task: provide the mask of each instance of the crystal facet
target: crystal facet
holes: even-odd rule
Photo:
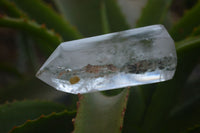
[[[86,93],[94,91],[98,91],[107,90],[125,87],[158,82],[168,80],[173,77],[177,63],[177,57],[174,42],[166,30],[162,25],[154,25],[141,28],[133,29],[125,31],[108,34],[72,41],[61,43],[52,54],[40,69],[36,75],[37,77],[58,90],[70,93]]]

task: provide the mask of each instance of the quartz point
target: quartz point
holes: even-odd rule
[[[149,26],[113,33],[66,42],[61,43],[51,55],[37,73],[36,76],[43,81],[58,90],[74,94],[115,89],[120,88],[139,85],[159,82],[171,79],[175,73],[177,62],[176,50],[173,39],[170,36],[162,24]]]

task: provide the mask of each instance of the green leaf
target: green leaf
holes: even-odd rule
[[[1,0],[0,3],[0,7],[2,7],[2,8],[6,13],[7,14],[11,17],[18,18],[22,18],[26,19],[24,18],[28,19],[28,18],[25,13],[20,10],[15,4],[16,3],[11,2],[7,0]],[[50,44],[41,39],[35,38],[34,37],[34,41],[36,41],[36,42],[39,46],[39,47],[42,51],[44,54],[45,55],[49,56],[51,52],[52,52],[54,48],[50,48],[52,47],[48,45]],[[28,38],[24,38],[22,42],[24,41],[31,40],[32,40],[30,36],[29,38],[26,34],[24,34],[20,36],[25,36]],[[31,55],[28,53],[26,53],[30,55],[27,56],[29,56]],[[26,45],[23,47],[27,47]],[[21,49],[21,47],[18,48]],[[31,53],[33,53],[32,51]],[[25,54],[24,52],[23,54]]]
[[[4,103],[7,101],[19,100],[30,99],[38,99],[54,101],[62,103],[66,105],[67,105],[68,109],[73,110],[77,109],[76,108],[76,103],[78,99],[77,95],[67,94],[69,93],[64,93],[53,88],[45,84],[38,79],[35,76],[31,78],[29,77],[25,77],[21,80],[15,84],[8,85],[8,87],[4,88],[0,88],[0,104]]]
[[[129,90],[128,89],[124,89],[120,94],[113,96],[106,96],[99,92],[87,94],[80,96],[80,102],[78,105],[78,111],[77,116],[75,120],[75,128],[74,133],[117,133],[121,132],[122,127],[123,123],[123,117],[125,112],[128,95]]]
[[[140,27],[150,25],[161,23],[163,23],[165,16],[168,10],[171,3],[171,0],[148,0],[147,4],[143,10],[142,11],[141,17],[139,19],[136,25],[138,27]]]
[[[106,10],[107,12],[106,6],[104,2],[102,2],[101,7],[101,15],[102,19],[101,17],[102,23],[103,34],[109,33],[110,31],[110,29],[108,19],[107,13]]]
[[[102,94],[106,96],[114,96],[120,93],[125,89],[121,88],[120,89],[116,89],[112,90],[101,91]]]
[[[112,32],[114,32],[126,30],[130,28],[126,21],[124,16],[121,11],[116,0],[104,0],[105,4],[107,8],[106,9],[108,21],[111,33]]]
[[[179,106],[172,110],[172,111],[168,120],[167,121],[166,128],[167,132],[173,133],[182,132],[186,130],[194,125],[198,123],[200,124],[200,94],[199,96],[193,97],[194,98],[184,103],[183,105]]]
[[[196,124],[196,125],[190,128],[189,128],[184,132],[181,133],[199,133],[200,131],[200,125]]]
[[[7,14],[12,17],[19,17],[17,18],[21,17],[25,17],[26,16],[21,10],[17,8],[15,4],[10,2],[7,0],[0,0],[0,5],[1,9],[5,11],[6,13]]]
[[[1,127],[0,130],[1,133],[6,133],[14,127],[22,124],[26,121],[28,120],[32,120],[42,115],[46,115],[51,113],[54,112],[59,112],[64,110],[67,108],[63,105],[51,102],[39,101],[20,101],[22,102],[17,102],[5,104],[0,106],[0,123]]]
[[[81,0],[54,0],[54,1],[61,13],[68,19],[71,24],[75,25],[80,32],[85,36],[92,36],[101,34],[102,32],[100,12],[100,0],[89,0],[85,1]]]
[[[200,24],[198,27],[194,28],[194,29],[191,35],[189,36],[195,36],[200,35]]]
[[[65,41],[70,40],[77,39],[81,37],[80,33],[72,26],[58,14],[49,6],[42,1],[40,0],[10,0],[16,3],[15,4],[27,14],[29,15],[29,17],[35,20],[40,24],[45,24],[49,29],[53,29],[62,36]]]
[[[14,67],[9,63],[6,63],[0,62],[0,72],[5,72],[9,74],[13,75],[19,78],[22,78],[22,74]]]
[[[170,35],[172,36],[174,40],[179,41],[182,39],[183,39],[191,34],[194,29],[198,26],[199,26],[200,22],[200,20],[198,16],[200,16],[200,2],[198,2],[191,10],[187,11],[185,15],[180,19],[178,23],[174,25],[170,31]]]
[[[142,89],[139,87],[132,87],[130,91],[130,95],[128,101],[127,110],[125,114],[124,123],[123,133],[134,133],[134,132],[138,133],[142,133],[142,131],[139,131],[143,129],[140,129],[142,122],[146,105],[144,99],[143,92],[142,94]]]
[[[92,36],[99,35],[105,32],[104,29],[106,24],[101,22],[105,22],[102,17],[102,4],[106,4],[104,6],[106,9],[104,15],[106,15],[108,20],[108,26],[111,32],[128,29],[128,25],[127,25],[123,16],[120,11],[116,0],[89,0],[85,1],[81,0],[54,0],[57,6],[60,11],[69,21],[71,23],[76,26],[83,35],[89,37],[87,36]]]
[[[43,116],[39,116],[41,117],[35,120],[32,120],[28,121],[24,124],[20,126],[14,128],[9,132],[12,133],[52,133],[71,133],[71,132],[73,129],[72,119],[75,117],[75,112],[74,112],[62,111],[64,112],[57,113],[53,113],[47,116],[41,115]]]
[[[29,38],[31,37],[25,34],[22,34],[20,31],[16,36],[16,43],[18,47],[18,70],[21,70],[19,71],[26,73],[24,72],[28,72],[35,73],[36,71],[36,65],[39,64],[38,59],[37,61],[36,51],[32,38]]]
[[[183,87],[184,83],[194,67],[197,63],[198,57],[199,59],[200,42],[200,38],[198,37],[191,37],[193,38],[188,39],[176,44],[177,53],[178,57],[178,64],[176,72],[174,77],[172,80],[164,82],[158,84],[157,88],[153,95],[150,105],[148,108],[146,115],[144,119],[144,123],[142,128],[149,132],[147,133],[164,132],[165,130],[166,129],[162,129],[165,124],[170,111],[175,104],[177,99],[177,97],[180,92],[182,87]]]
[[[1,16],[0,19],[0,27],[5,27],[17,29],[22,31],[27,32],[27,33],[44,40],[49,43],[50,46],[51,44],[51,50],[53,50],[61,43],[62,39],[53,32],[46,29],[44,25],[38,25],[37,23],[30,21],[26,19],[17,19]]]

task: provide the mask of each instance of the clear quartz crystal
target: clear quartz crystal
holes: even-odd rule
[[[166,30],[162,25],[154,25],[145,27],[134,29],[93,37],[72,41],[61,43],[52,54],[40,69],[36,75],[40,79],[58,90],[70,93],[86,93],[96,91],[100,91],[145,84],[153,83],[168,80],[173,77],[177,63],[177,57],[174,42]]]

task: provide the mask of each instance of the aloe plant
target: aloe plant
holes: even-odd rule
[[[44,84],[34,77],[36,69],[42,64],[41,58],[47,58],[50,54],[62,41],[66,41],[113,32],[125,30],[131,28],[127,22],[116,0],[51,0],[50,4],[40,0],[0,0],[1,13],[0,18],[0,27],[6,29],[14,29],[15,35],[15,43],[18,47],[18,55],[17,62],[22,65],[18,67],[9,62],[0,61],[0,70],[8,75],[8,77],[14,78],[14,81],[9,81],[9,84],[3,85],[0,90],[0,133],[7,133],[54,132],[95,133],[170,133],[196,133],[200,132],[200,94],[193,92],[190,97],[183,97],[189,92],[196,89],[199,93],[199,78],[190,75],[198,67],[200,44],[200,20],[198,16],[200,15],[200,1],[196,2],[176,23],[169,24],[170,20],[169,10],[173,3],[173,0],[148,0],[141,12],[135,26],[138,27],[160,23],[166,25],[172,37],[175,41],[178,59],[178,66],[174,78],[166,82],[108,91],[91,93],[82,95],[74,95],[56,91]],[[21,66],[27,68],[22,70]]]

